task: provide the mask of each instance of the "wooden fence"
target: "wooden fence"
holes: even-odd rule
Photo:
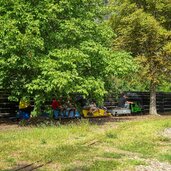
[[[158,92],[156,97],[157,105],[157,111],[160,113],[168,112],[171,111],[171,93]],[[132,93],[135,98],[138,96],[138,97],[142,103],[143,107],[145,112],[148,113],[149,111],[150,98],[150,94],[148,92],[130,92],[130,94]]]
[[[18,103],[16,102],[12,102],[8,100],[9,93],[5,92],[4,90],[0,90],[0,117],[4,117],[15,116],[18,108]],[[160,113],[170,112],[171,110],[171,92],[167,93],[159,92],[157,94],[157,111]],[[130,100],[132,100],[136,101],[136,100],[140,101],[143,107],[145,113],[148,113],[149,111],[150,94],[147,92],[127,92],[128,95]],[[113,98],[114,100],[114,97]]]
[[[18,105],[16,102],[12,102],[8,100],[9,93],[5,92],[4,90],[0,90],[0,117],[8,117],[15,116],[17,111],[18,106],[17,108],[17,104]]]

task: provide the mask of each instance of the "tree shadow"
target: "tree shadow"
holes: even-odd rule
[[[21,163],[14,167],[9,169],[8,171],[29,171],[36,170],[45,166],[46,165],[51,163],[53,161],[50,161],[43,163],[41,161],[37,161],[33,163],[28,163],[30,164],[26,163]]]
[[[120,115],[122,116],[112,116],[106,117],[88,118],[83,118],[77,119],[79,118],[69,119],[68,118],[62,119],[55,119],[47,117],[34,117],[29,120],[18,120],[15,118],[0,118],[0,125],[1,127],[10,125],[17,126],[29,126],[33,127],[42,126],[56,126],[72,124],[79,124],[83,121],[81,120],[87,120],[90,124],[103,125],[109,122],[122,122],[134,120],[138,119],[141,117],[148,116],[146,115],[128,115],[130,116],[124,115]]]

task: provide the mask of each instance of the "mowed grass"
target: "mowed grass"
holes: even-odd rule
[[[53,170],[70,171],[81,170],[86,171],[93,170],[97,171],[124,170],[132,170],[139,165],[148,165],[145,159],[156,159],[162,162],[166,161],[171,163],[171,139],[163,135],[163,131],[167,128],[171,128],[171,117],[156,117],[152,118],[150,117],[139,120],[122,122],[111,122],[100,125],[90,124],[87,119],[79,122],[66,125],[60,125],[56,126],[52,124],[50,126],[42,125],[35,127],[15,127],[12,129],[2,129],[0,132],[0,170],[13,170],[17,165],[24,164],[39,163],[44,164],[50,161],[51,162],[36,170],[45,170],[49,171]]]

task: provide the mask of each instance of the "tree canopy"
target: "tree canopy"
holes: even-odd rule
[[[0,68],[3,87],[10,89],[13,96],[17,99],[24,95],[34,95],[35,99],[49,97],[53,94],[59,96],[63,94],[68,94],[76,92],[86,95],[91,94],[99,100],[106,92],[106,84],[105,80],[109,78],[110,75],[123,75],[134,70],[131,66],[133,62],[132,58],[127,52],[114,52],[111,48],[111,41],[114,34],[112,30],[104,19],[106,12],[106,7],[101,0],[78,0],[74,1],[70,0],[63,0],[59,1],[51,0],[44,0],[40,1],[36,0],[11,0],[7,1],[0,1]]]

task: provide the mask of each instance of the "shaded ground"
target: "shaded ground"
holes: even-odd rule
[[[0,118],[0,129],[2,130],[7,129],[11,129],[15,128],[19,126],[37,126],[41,124],[49,125],[53,125],[57,126],[62,124],[62,125],[80,122],[80,120],[81,119],[68,119],[56,120],[48,118],[40,117],[36,117],[38,118],[31,118],[29,122],[26,121],[22,122],[18,121],[15,119],[4,118]],[[88,120],[91,124],[104,125],[107,123],[116,122],[120,122],[136,120],[142,120],[150,118],[159,117],[166,118],[171,117],[171,113],[165,113],[160,116],[142,115],[134,115],[128,116],[124,115],[120,116],[102,117],[98,118],[82,118],[81,120]]]
[[[25,162],[22,162],[15,167],[10,169],[10,171],[27,171],[38,170],[38,169],[43,167],[51,163],[53,161],[51,161],[44,163],[40,161],[37,161],[33,163],[29,163],[29,164]]]
[[[63,125],[68,124],[80,122],[80,120],[81,119],[68,119],[56,120],[48,118],[43,118],[37,117],[39,118],[31,118],[29,122],[25,121],[24,120],[22,125],[21,121],[17,121],[16,119],[2,118],[0,118],[0,129],[15,128],[19,126],[36,126],[40,124],[43,124],[52,125],[52,124],[57,126],[61,124]],[[122,122],[126,121],[137,120],[144,119],[150,117],[149,115],[143,115],[139,116],[126,116],[112,117],[114,116],[109,117],[91,118],[82,118],[81,120],[88,120],[91,124],[104,125],[109,122]]]

